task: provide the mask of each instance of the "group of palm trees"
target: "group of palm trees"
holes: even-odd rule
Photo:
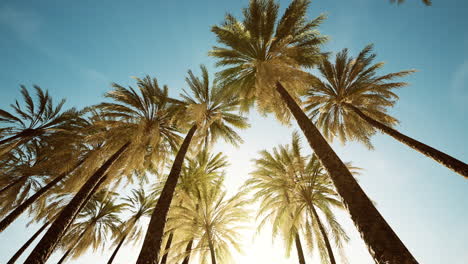
[[[371,45],[367,46],[355,57],[349,56],[345,48],[334,57],[320,49],[327,39],[317,29],[324,18],[306,19],[309,0],[293,0],[279,18],[279,5],[272,0],[251,0],[241,20],[228,13],[222,23],[211,28],[219,43],[210,52],[220,70],[212,82],[206,67],[202,66],[200,77],[189,71],[186,80],[188,88],[177,98],[169,96],[169,87],[160,86],[154,77],[136,78],[136,88],[113,84],[113,89],[107,93],[105,102],[82,109],[63,109],[64,101],[54,104],[49,93],[35,86],[36,99],[25,87],[21,87],[23,101],[11,105],[13,111],[0,110],[0,216],[0,233],[28,209],[32,221],[39,221],[44,224],[8,262],[13,264],[39,234],[44,234],[24,263],[44,263],[57,248],[64,252],[59,264],[71,257],[79,257],[89,248],[115,247],[108,263],[112,263],[124,243],[143,241],[136,264],[188,263],[195,258],[202,262],[223,263],[229,260],[231,248],[240,250],[239,229],[249,220],[251,203],[258,204],[259,228],[270,222],[274,235],[283,236],[287,254],[295,244],[300,264],[307,261],[303,250],[317,248],[324,263],[337,263],[335,251],[341,252],[348,237],[334,216],[334,209],[347,210],[376,263],[418,263],[352,176],[359,169],[341,161],[328,143],[337,136],[342,142],[356,139],[372,149],[371,136],[380,130],[468,179],[468,164],[401,133],[392,127],[399,122],[386,111],[399,99],[393,90],[407,84],[396,79],[411,74],[412,70],[379,75],[383,63],[375,63]],[[236,195],[229,196],[224,185],[227,156],[213,152],[213,147],[220,138],[236,146],[243,142],[237,130],[249,127],[245,114],[253,107],[262,113],[273,113],[280,122],[288,124],[294,118],[312,150],[312,154],[302,154],[299,134],[294,132],[291,144],[260,152],[250,178]],[[119,196],[115,189],[121,189],[128,196]],[[313,75],[308,69],[318,69],[319,76]],[[143,224],[145,216],[150,218],[147,227]],[[138,186],[131,191],[127,186]]]

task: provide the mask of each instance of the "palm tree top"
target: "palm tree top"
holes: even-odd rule
[[[212,32],[216,35],[219,46],[213,47],[209,54],[217,59],[217,65],[224,68],[216,75],[230,90],[241,98],[243,111],[249,109],[256,99],[260,111],[265,113],[274,112],[281,121],[289,122],[289,112],[276,92],[275,87],[277,81],[281,81],[295,99],[304,92],[311,75],[302,70],[316,65],[325,54],[320,51],[320,47],[327,39],[318,32],[317,28],[326,17],[322,15],[312,20],[307,19],[306,14],[310,1],[304,0],[293,0],[286,9],[282,17],[278,17],[279,5],[271,0],[251,0],[248,8],[243,9],[243,19],[239,20],[230,14],[226,15],[224,22],[220,25],[212,26]]]
[[[205,148],[209,147],[221,138],[227,142],[236,145],[243,142],[241,138],[233,128],[244,129],[250,127],[246,118],[236,113],[239,111],[239,100],[237,96],[227,93],[223,86],[215,80],[211,82],[209,76],[207,68],[203,65],[200,66],[201,73],[201,77],[196,76],[190,69],[186,81],[189,90],[184,90],[181,96],[184,103],[184,111],[180,112],[184,115],[180,116],[180,120],[188,120],[188,123],[192,125],[196,124],[198,128],[197,139]]]
[[[27,88],[23,85],[21,85],[21,92],[25,106],[24,107],[17,101],[9,106],[14,110],[14,114],[0,109],[0,122],[13,125],[2,128],[2,133],[10,133],[28,130],[44,130],[57,129],[69,122],[72,117],[76,117],[77,113],[74,108],[64,111],[62,109],[66,99],[62,99],[59,103],[54,106],[52,98],[47,91],[42,90],[39,86],[35,85],[33,87],[36,93],[36,102],[32,97]]]
[[[371,117],[389,126],[395,125],[398,121],[387,113],[387,108],[394,106],[398,97],[392,90],[409,85],[405,82],[398,82],[393,80],[412,74],[415,70],[408,70],[381,75],[377,72],[384,66],[383,62],[373,63],[376,54],[372,52],[373,45],[368,45],[354,58],[348,55],[348,50],[344,49],[337,53],[333,62],[328,59],[324,59],[318,68],[322,78],[315,78],[306,96],[305,107],[311,117],[322,131],[325,137],[331,140],[337,136],[343,142],[350,140],[357,140],[372,148],[370,137],[375,133],[376,129],[361,121],[359,117],[349,108],[351,105],[359,109]]]

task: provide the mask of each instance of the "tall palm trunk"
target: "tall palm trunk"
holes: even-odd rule
[[[299,234],[300,233],[296,232],[295,237],[295,243],[298,255],[299,264],[306,264],[303,250]]]
[[[370,253],[377,264],[414,264],[418,263],[378,211],[358,184],[355,179],[315,126],[283,86],[277,81],[276,89],[288,107],[305,136],[309,144],[329,174],[351,217],[362,237],[368,247]]]
[[[324,227],[313,205],[311,205],[309,206],[316,221],[319,227],[321,234],[326,246],[329,259],[331,264],[336,264],[336,262],[328,236]]]
[[[111,264],[116,256],[119,250],[123,244],[128,234],[127,234],[123,236],[119,242],[116,248],[108,261],[107,264]]]
[[[127,142],[106,161],[86,182],[70,202],[62,211],[44,236],[28,257],[25,263],[32,264],[44,264],[47,260],[67,228],[76,216],[84,202],[92,193],[96,186],[101,183],[107,176],[106,172],[129,146],[131,142]]]
[[[51,222],[52,221],[48,221],[27,241],[9,261],[7,264],[14,264],[14,263],[21,255],[26,249],[37,237],[48,226]],[[98,183],[93,189],[89,196],[86,199],[82,205],[79,209],[78,211],[79,213],[82,209],[88,202],[92,196],[104,180],[106,178],[102,178]],[[55,218],[59,215],[57,215],[51,219],[57,219]],[[68,231],[68,227],[66,231],[64,232]],[[73,219],[72,223],[75,220]]]
[[[69,248],[64,254],[61,258],[57,263],[58,264],[59,264],[63,263],[70,253],[71,253],[72,249],[73,248]]]
[[[189,130],[176,156],[172,167],[165,184],[152,215],[145,238],[145,239],[136,264],[157,264],[159,256],[166,219],[169,209],[180,174],[183,162],[187,151],[190,145],[193,136],[197,128],[196,124]]]
[[[193,239],[191,239],[187,245],[185,250],[186,254],[186,255],[182,263],[183,264],[189,264],[191,252],[193,243]]]
[[[0,195],[7,191],[8,190],[21,182],[25,180],[32,175],[28,174],[25,174],[6,186],[1,189],[0,190]]]
[[[89,230],[90,226],[89,224],[85,229],[80,235],[77,240],[75,240],[73,245],[68,249],[62,257],[57,263],[58,264],[59,264],[63,263],[68,256],[78,244],[82,239],[88,230]]]
[[[208,232],[208,246],[210,249],[211,260],[211,264],[216,264],[216,252],[214,251],[213,240],[212,241],[211,236]]]
[[[161,260],[160,264],[166,264],[168,256],[169,250],[171,246],[173,237],[173,233],[172,231],[169,235],[168,239],[165,246],[165,251],[163,252],[165,252]]]
[[[468,164],[465,163],[449,155],[434,148],[405,135],[390,127],[385,125],[378,121],[364,114],[361,110],[354,106],[350,104],[346,104],[349,108],[353,110],[357,115],[369,124],[375,128],[392,137],[398,141],[421,153],[430,158],[452,170],[468,179]]]
[[[59,175],[29,198],[24,202],[16,208],[7,216],[0,222],[0,233],[4,230],[15,220],[31,205],[45,193],[53,187],[59,182],[81,165],[86,159],[80,159],[75,166]]]
[[[49,225],[50,223],[50,221],[46,221],[39,230],[35,232],[27,242],[19,249],[7,263],[8,264],[14,264],[16,261],[29,246]]]

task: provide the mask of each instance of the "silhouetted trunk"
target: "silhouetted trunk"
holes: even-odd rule
[[[310,207],[316,221],[319,227],[323,239],[327,249],[327,251],[330,261],[331,264],[336,264],[336,262],[328,236],[324,227],[313,205],[310,206]]]
[[[80,189],[70,202],[61,212],[42,239],[27,258],[26,263],[31,264],[44,264],[50,256],[58,242],[65,232],[65,231],[72,222],[81,208],[86,199],[91,195],[96,186],[104,180],[107,176],[106,172],[128,147],[131,143],[127,142],[106,161],[86,182]]]
[[[306,264],[303,250],[302,245],[300,239],[299,233],[296,233],[295,238],[295,243],[297,251],[298,256],[299,264]]]
[[[186,252],[186,256],[185,256],[183,261],[182,264],[189,264],[191,252],[193,243],[193,239],[191,240],[190,240],[186,247],[185,252]]]
[[[33,195],[20,205],[16,208],[7,216],[1,220],[0,225],[0,233],[11,224],[15,220],[31,205],[45,193],[53,187],[59,182],[81,165],[86,159],[82,159],[71,169],[59,175],[53,180],[43,187]]]
[[[208,242],[209,242],[209,247],[211,259],[211,263],[214,264],[216,264],[216,256],[213,244],[211,238],[210,238]]]
[[[24,175],[20,177],[11,183],[4,187],[0,190],[0,195],[5,192],[9,189],[13,187],[21,182],[25,180],[32,175],[26,174],[28,175]]]
[[[172,231],[169,235],[168,239],[165,246],[165,251],[163,252],[165,252],[161,260],[160,264],[166,264],[168,256],[169,250],[171,246],[173,237],[173,233]]]
[[[185,156],[197,127],[195,124],[189,131],[186,136],[176,156],[172,167],[163,189],[153,212],[146,234],[144,242],[137,261],[137,264],[157,264],[159,256],[167,215],[180,174]]]
[[[8,264],[14,264],[16,261],[29,246],[49,225],[51,223],[48,221],[46,221],[39,230],[35,232],[33,236],[19,249],[7,263]]]
[[[68,249],[57,263],[58,264],[59,264],[63,263],[70,253],[71,253],[72,249],[71,247],[70,249]]]
[[[57,263],[58,264],[60,264],[64,262],[65,260],[73,250],[79,243],[84,236],[88,230],[90,226],[89,224],[85,229],[80,235],[77,240],[75,240],[73,245],[68,249],[62,257]]]
[[[434,148],[405,135],[390,127],[385,125],[363,113],[360,109],[350,104],[346,104],[349,108],[353,110],[357,115],[369,124],[375,128],[392,137],[402,143],[419,152],[452,170],[468,179],[468,164],[465,163],[449,155]]]
[[[111,264],[116,256],[119,250],[123,244],[127,236],[127,235],[128,234],[124,235],[120,241],[117,246],[107,263],[107,264]]]
[[[277,81],[277,90],[293,115],[311,147],[329,174],[352,219],[368,248],[371,255],[377,264],[413,264],[418,263],[378,211],[356,181],[345,165],[336,154],[315,126],[283,86]]]

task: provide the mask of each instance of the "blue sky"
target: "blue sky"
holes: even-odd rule
[[[205,64],[214,72],[213,61],[206,54],[216,41],[209,27],[220,22],[227,11],[238,15],[249,1],[207,0],[196,1],[184,0],[168,1],[62,0],[24,1],[2,0],[0,4],[0,91],[0,108],[5,108],[19,97],[19,85],[39,84],[57,98],[67,98],[67,106],[83,107],[100,101],[112,82],[127,85],[133,83],[131,76],[151,75],[171,88],[171,94],[177,95],[184,86],[184,78],[188,69],[198,72],[198,65]],[[466,13],[468,2],[459,0],[434,1],[433,7],[425,7],[418,1],[409,0],[403,6],[392,5],[384,0],[348,0],[334,1],[316,0],[310,5],[309,18],[326,12],[328,18],[320,30],[331,38],[323,50],[335,52],[348,47],[353,55],[367,44],[374,42],[378,60],[387,62],[384,70],[389,72],[415,68],[419,72],[405,79],[412,84],[398,91],[401,100],[390,112],[402,122],[397,128],[402,132],[467,162],[468,158],[466,136],[468,129],[468,20]],[[373,140],[376,150],[370,151],[358,144],[332,144],[344,161],[351,161],[364,170],[359,182],[400,237],[421,263],[468,263],[468,255],[465,243],[468,231],[465,221],[468,217],[467,181],[452,172],[384,135],[376,135]],[[250,161],[260,149],[269,149],[279,143],[287,143],[295,126],[287,127],[281,126],[271,117],[263,118],[252,112],[250,116],[252,127],[241,133],[246,143],[237,149],[221,143],[217,148],[231,156],[227,183],[234,190],[246,179],[251,168]],[[35,230],[35,225],[25,230],[23,218],[0,235],[0,263],[4,263]],[[239,256],[246,264],[255,259],[250,249],[262,243],[257,252],[266,252],[262,259],[272,258],[269,263],[296,263],[293,256],[289,259],[268,252],[281,246],[271,244],[271,239],[261,237],[245,249],[246,256]],[[344,213],[340,218],[346,225],[353,239],[347,250],[350,263],[372,263],[364,246],[349,220]],[[93,263],[90,259],[100,259],[101,252],[73,263]],[[125,251],[129,261],[136,252],[130,248]],[[290,1],[280,1],[283,9]]]

